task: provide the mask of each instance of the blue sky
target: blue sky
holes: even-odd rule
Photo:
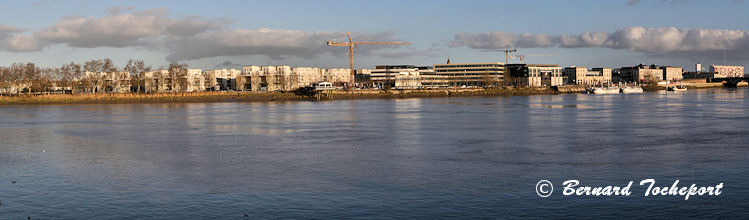
[[[142,59],[157,68],[166,65],[169,60],[178,60],[196,68],[208,69],[249,65],[277,65],[335,67],[348,67],[347,48],[324,46],[326,40],[343,40],[346,32],[351,32],[355,40],[409,41],[413,45],[404,47],[384,47],[362,46],[356,50],[356,68],[368,68],[382,64],[405,64],[430,65],[443,62],[449,57],[454,62],[504,62],[504,54],[486,51],[509,43],[527,55],[526,62],[595,67],[600,66],[614,67],[646,63],[683,66],[687,70],[693,69],[693,63],[722,64],[725,51],[727,64],[749,65],[749,16],[747,3],[735,0],[715,1],[664,0],[550,1],[460,1],[456,0],[404,1],[156,1],[48,1],[5,1],[0,8],[0,38],[0,58],[7,64],[14,62],[34,62],[43,66],[55,66],[72,61],[77,62],[108,57],[121,66],[130,58]],[[97,25],[107,25],[110,21],[126,27],[116,29],[132,33],[122,37],[111,31],[96,30]],[[159,27],[170,31],[158,31]]]

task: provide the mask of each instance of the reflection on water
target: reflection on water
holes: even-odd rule
[[[531,218],[545,216],[601,218],[614,212],[623,217],[661,217],[665,216],[742,217],[746,215],[749,162],[749,116],[746,89],[670,92],[618,95],[578,95],[333,101],[329,102],[150,104],[27,106],[2,106],[0,113],[0,217],[15,219],[31,216],[36,219],[147,218],[239,218],[246,214],[258,218],[362,218],[366,217],[407,218],[460,217]],[[539,179],[548,179],[558,184],[567,179],[578,179],[587,184],[615,184],[652,177],[664,183],[679,179],[684,183],[713,184],[725,182],[725,194],[718,197],[702,197],[685,201],[671,197],[587,198],[537,197],[534,187]],[[619,210],[642,210],[623,213]]]

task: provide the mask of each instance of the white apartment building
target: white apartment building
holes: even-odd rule
[[[564,68],[564,74],[567,78],[566,84],[591,85],[596,85],[611,82],[612,80],[612,68],[594,68],[589,70],[584,67],[580,67],[572,66]]]
[[[322,69],[322,77],[323,81],[330,82],[334,84],[350,84],[352,79],[350,69],[342,68],[332,68],[328,69]]]
[[[186,71],[185,76],[187,80],[187,87],[183,89],[187,92],[192,92],[205,91],[205,79],[204,77],[201,69],[186,69],[183,71]]]
[[[237,90],[236,85],[242,83],[237,83],[237,78],[242,75],[242,71],[235,69],[216,69],[214,70],[207,70],[203,75],[204,80],[203,81],[205,90],[210,90],[214,91],[223,90]]]
[[[205,91],[205,80],[201,69],[183,69],[183,73],[177,73],[173,75],[169,73],[169,70],[162,69],[148,72],[145,73],[145,88],[146,92],[194,92]]]
[[[324,81],[322,77],[321,70],[320,68],[312,67],[296,67],[292,69],[292,73],[296,76],[297,81],[296,83],[296,87],[303,87],[312,86],[317,83]]]
[[[721,78],[740,77],[744,77],[744,67],[742,66],[735,66],[715,65],[711,65],[710,68],[710,72],[716,73],[715,74],[715,78]]]
[[[82,90],[86,92],[108,92],[123,93],[131,91],[131,78],[128,72],[93,72],[85,71],[81,79],[75,79],[82,83]]]

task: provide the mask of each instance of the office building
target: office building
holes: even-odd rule
[[[564,82],[567,84],[590,85],[597,85],[612,82],[612,68],[594,68],[589,70],[584,67],[571,66],[564,68],[563,77],[566,76],[567,80]]]
[[[447,64],[437,64],[433,65],[434,74],[421,74],[428,79],[424,79],[425,86],[430,87],[442,87],[446,86],[453,87],[460,87],[465,86],[472,87],[495,86],[504,83],[505,71],[504,63],[462,63],[452,64],[448,62]]]
[[[515,86],[529,86],[533,87],[548,86],[558,86],[563,85],[562,68],[555,64],[508,64],[507,67],[509,74],[508,83]]]

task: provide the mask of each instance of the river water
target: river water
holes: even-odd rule
[[[584,94],[537,96],[360,100],[317,102],[256,103],[142,104],[19,106],[0,106],[0,219],[171,219],[362,218],[609,218],[613,217],[698,218],[716,217],[745,218],[749,213],[749,89],[698,90],[679,93],[658,92],[626,95],[588,95]],[[714,186],[723,182],[722,194],[715,196],[643,196],[648,187],[639,185],[642,179],[654,179],[657,186],[671,186],[675,180],[680,180],[679,186]],[[562,182],[572,178],[587,186],[625,185],[634,180],[630,196],[563,196]],[[539,197],[535,185],[541,180],[549,180],[555,187],[551,197]]]

